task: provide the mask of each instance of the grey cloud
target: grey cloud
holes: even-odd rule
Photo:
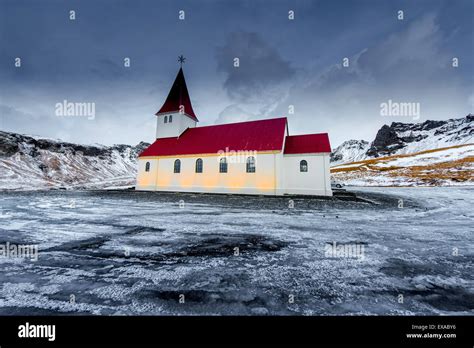
[[[291,67],[290,63],[284,60],[276,49],[272,47],[261,38],[259,34],[247,32],[234,32],[228,36],[227,40],[224,45],[217,48],[216,54],[218,71],[224,72],[226,76],[224,87],[232,99],[237,101],[250,102],[254,101],[266,96],[269,90],[273,90],[277,86],[290,80],[295,74],[295,70]],[[239,58],[240,64],[239,68],[234,67],[234,58]]]
[[[436,15],[429,14],[409,24],[405,24],[405,28],[376,44],[364,49],[350,57],[350,65],[347,69],[339,63],[329,67],[317,77],[317,81],[312,81],[312,87],[318,88],[323,87],[327,90],[342,88],[355,84],[367,87],[376,87],[376,90],[402,87],[409,89],[418,85],[426,85],[427,79],[438,78],[441,74],[445,75],[452,72],[449,58],[442,48],[443,35],[436,23]]]
[[[218,117],[216,121],[217,124],[224,123],[229,123],[240,122],[260,118],[255,114],[246,110],[237,104],[231,104],[219,113]]]
[[[107,80],[111,80],[115,81],[119,78],[124,76],[127,68],[123,66],[123,61],[120,62],[122,65],[119,65],[118,62],[112,60],[107,58],[108,59],[101,59],[90,69],[92,73],[101,79]]]
[[[450,63],[449,57],[442,47],[445,37],[436,22],[436,14],[430,13],[406,26],[406,28],[400,32],[390,35],[386,40],[362,53],[357,61],[358,68],[368,74],[370,73],[374,78],[381,79],[385,76],[397,81],[397,77],[409,78],[411,80],[420,80],[420,77],[427,77],[446,69]],[[407,72],[417,72],[413,75],[402,73]]]
[[[24,112],[13,107],[5,104],[0,104],[0,129],[13,131],[23,126],[28,125],[30,130],[34,129],[34,125],[38,122],[39,118],[40,118],[38,114],[34,115],[30,113]]]
[[[371,139],[378,128],[382,125],[393,121],[410,122],[406,119],[385,119],[380,116],[380,103],[390,99],[408,102],[420,102],[422,119],[446,119],[452,117],[460,117],[469,112],[469,97],[472,90],[464,88],[458,72],[450,66],[450,56],[442,49],[447,33],[441,31],[436,22],[436,16],[431,13],[410,23],[403,24],[405,28],[370,46],[360,49],[359,53],[350,56],[350,68],[345,68],[338,62],[322,71],[308,72],[302,77],[302,81],[291,88],[287,98],[276,107],[273,113],[286,112],[289,104],[294,104],[296,112],[290,130],[305,131],[309,126],[317,131],[329,131],[337,144],[349,137]]]

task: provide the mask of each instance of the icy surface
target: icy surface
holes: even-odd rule
[[[125,315],[205,314],[304,315],[355,315],[474,314],[473,254],[474,250],[473,208],[474,187],[440,188],[354,188],[360,199],[343,196],[331,199],[307,199],[293,198],[294,208],[288,198],[275,198],[154,193],[129,191],[82,191],[0,192],[0,243],[39,244],[39,261],[0,257],[0,315],[82,314]],[[364,258],[334,258],[325,254],[325,246],[334,243],[364,245]]]

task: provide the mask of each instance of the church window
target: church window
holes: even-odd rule
[[[174,166],[174,173],[180,173],[180,171],[181,163],[179,159],[177,159],[176,161],[175,159]]]
[[[165,116],[164,119],[164,123],[168,123],[168,116]]]
[[[300,172],[308,172],[308,165],[306,160],[301,160],[300,163]]]
[[[255,161],[255,157],[251,156],[247,158],[246,168],[246,172],[249,173],[254,173],[256,172]]]
[[[227,163],[227,162],[226,158],[221,158],[219,164],[219,172],[222,173],[227,173],[228,168]]]
[[[172,123],[172,115],[170,115],[169,118],[169,123]]]
[[[150,162],[146,162],[145,168],[145,172],[149,172],[150,170]]]
[[[201,158],[198,158],[196,161],[195,172],[198,173],[202,173],[203,171],[203,162]]]

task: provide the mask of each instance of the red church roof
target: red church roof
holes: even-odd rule
[[[198,120],[193,110],[192,106],[188,92],[182,68],[181,67],[172,86],[172,87],[165,102],[159,111],[155,115],[163,113],[176,112],[180,111],[181,104],[184,108],[184,113],[186,114],[196,121]]]
[[[312,134],[291,136],[287,136],[285,144],[284,154],[293,154],[316,153],[330,153],[331,149],[329,140],[327,132],[320,134]]]
[[[139,157],[154,156],[168,156],[218,153],[220,151],[233,151],[281,151],[283,146],[283,142],[287,125],[286,118],[270,119],[220,125],[189,128],[178,137],[162,138],[158,139],[140,154]]]

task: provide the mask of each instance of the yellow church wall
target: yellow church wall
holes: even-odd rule
[[[156,174],[158,166],[158,159],[150,159],[145,161],[140,159],[138,161],[138,170],[136,186],[137,189],[146,190],[154,190],[156,183]],[[148,172],[145,171],[145,167],[147,162],[151,163],[150,164],[150,171]]]
[[[276,185],[277,180],[275,167],[282,154],[271,152],[253,154],[256,160],[256,173],[246,173],[246,156],[236,157],[227,157],[228,165],[228,173],[219,173],[219,161],[221,157],[216,154],[195,156],[169,157],[152,157],[139,159],[139,172],[137,178],[137,190],[145,190],[191,192],[233,193],[252,194],[260,194],[273,195],[277,194]],[[198,158],[203,159],[203,173],[195,173],[195,163]],[[181,173],[174,173],[174,162],[177,158],[181,160]],[[146,162],[150,162],[150,172],[144,172]]]

